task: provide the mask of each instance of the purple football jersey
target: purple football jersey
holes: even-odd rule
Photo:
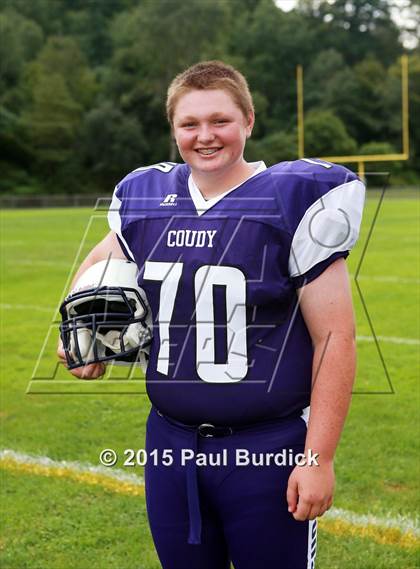
[[[163,413],[185,423],[245,424],[288,415],[309,406],[313,350],[310,336],[297,303],[296,289],[317,277],[337,258],[346,256],[357,239],[364,201],[364,185],[354,174],[343,167],[315,160],[303,160],[284,162],[267,169],[262,162],[253,176],[232,190],[206,202],[195,185],[188,164],[163,163],[136,170],[121,181],[116,188],[109,214],[110,228],[116,232],[127,256],[135,261],[139,268],[139,286],[145,290],[153,315],[154,335],[146,377],[148,394],[153,404]]]

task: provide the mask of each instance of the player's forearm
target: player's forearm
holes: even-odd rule
[[[306,442],[306,450],[311,449],[319,454],[319,463],[332,461],[337,447],[351,400],[351,394],[354,381],[356,365],[356,355],[355,340],[352,333],[345,334],[332,332],[329,336],[315,346],[313,366],[313,379],[311,399],[311,409]]]

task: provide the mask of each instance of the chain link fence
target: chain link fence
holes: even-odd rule
[[[93,208],[99,199],[99,195],[74,194],[70,195],[38,195],[28,196],[14,195],[0,196],[0,208],[8,209],[13,208],[52,208],[75,207],[86,207]],[[110,195],[108,199],[112,199]]]

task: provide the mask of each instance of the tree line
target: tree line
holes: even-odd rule
[[[404,53],[409,54],[411,158],[408,163],[385,164],[392,172],[393,183],[417,183],[420,176],[420,48],[403,48],[400,30],[391,17],[391,0],[300,0],[296,8],[286,13],[270,0],[0,0],[0,147],[0,192],[20,194],[53,193],[108,193],[117,181],[134,168],[168,159],[177,160],[164,112],[166,87],[177,72],[202,59],[221,59],[238,67],[247,76],[254,99],[257,118],[252,139],[248,142],[246,158],[253,160],[263,159],[269,164],[297,158],[296,67],[300,63],[304,68],[305,156],[317,156],[401,152],[401,82],[399,57]],[[419,0],[407,0],[414,14],[418,14]]]

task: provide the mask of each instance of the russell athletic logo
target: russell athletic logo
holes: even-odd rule
[[[177,198],[177,194],[168,194],[165,198],[160,204],[160,206],[176,206],[177,204],[176,200]]]

